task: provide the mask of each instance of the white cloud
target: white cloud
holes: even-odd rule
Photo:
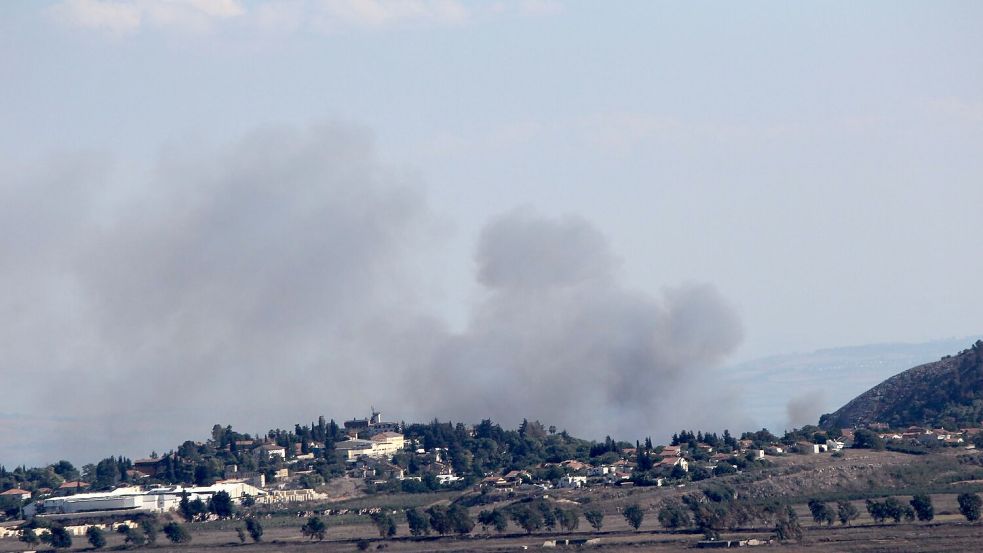
[[[264,32],[290,33],[305,30],[326,33],[333,33],[348,30],[383,30],[406,27],[440,27],[457,26],[478,20],[505,17],[537,17],[559,14],[564,8],[554,0],[522,0],[511,2],[467,4],[459,0],[292,0],[245,2],[240,0],[60,0],[48,10],[54,18],[65,25],[120,35],[128,35],[151,28],[199,32],[208,31],[220,22],[236,20]]]
[[[117,34],[123,34],[133,32],[140,28],[142,20],[141,10],[135,4],[94,0],[65,0],[52,7],[50,13],[60,21],[68,25],[102,30]]]
[[[555,0],[522,0],[517,3],[517,10],[520,15],[529,16],[539,16],[556,15],[563,12],[563,5],[559,2]]]
[[[102,31],[113,34],[122,35],[134,33],[146,26],[177,29],[196,32],[208,31],[215,21],[241,16],[246,13],[242,4],[237,0],[63,0],[51,7],[49,13],[57,20],[66,25]]]
[[[340,27],[383,28],[406,24],[441,25],[455,25],[467,21],[470,13],[458,0],[409,0],[394,2],[379,0],[322,0],[312,5],[312,11],[320,26],[328,30]]]

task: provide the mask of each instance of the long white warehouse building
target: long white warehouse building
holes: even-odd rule
[[[123,487],[107,492],[87,493],[41,500],[28,505],[24,509],[24,514],[29,517],[38,514],[54,514],[81,513],[97,511],[115,511],[138,510],[150,512],[162,512],[177,509],[183,495],[187,494],[190,500],[200,499],[206,502],[215,494],[223,491],[229,494],[234,502],[240,502],[246,496],[257,497],[267,495],[265,491],[241,481],[225,481],[206,487],[185,487],[178,486],[153,488],[149,490],[143,490],[138,487]]]

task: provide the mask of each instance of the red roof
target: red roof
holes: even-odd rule
[[[85,488],[91,486],[88,483],[79,481],[69,481],[60,485],[59,489]]]
[[[30,495],[31,492],[29,491],[17,488],[13,488],[3,492],[0,495],[26,495],[24,494]]]

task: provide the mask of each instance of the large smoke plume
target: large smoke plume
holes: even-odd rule
[[[487,291],[487,298],[476,310],[465,333],[444,339],[424,370],[407,373],[414,379],[419,372],[431,378],[431,389],[449,390],[431,410],[472,420],[487,415],[508,419],[524,413],[588,434],[648,432],[686,422],[676,416],[682,406],[705,397],[713,388],[688,385],[735,347],[741,338],[741,327],[736,316],[711,286],[690,284],[666,290],[662,299],[625,289],[618,282],[618,264],[604,237],[585,220],[574,216],[552,221],[525,210],[496,218],[483,230],[477,250],[478,278]]]
[[[333,125],[302,131],[267,128],[216,154],[169,150],[151,173],[121,176],[108,164],[83,157],[52,160],[40,171],[7,170],[0,191],[0,368],[8,395],[0,422],[6,464],[50,461],[62,456],[87,461],[116,452],[136,455],[171,447],[221,421],[251,432],[321,414],[341,417],[363,413],[371,402],[404,419],[450,418],[470,421],[490,417],[510,425],[527,415],[587,435],[659,433],[685,422],[722,421],[722,417],[693,419],[689,394],[713,394],[698,378],[736,346],[742,336],[738,318],[710,285],[690,284],[668,289],[658,298],[624,288],[619,279],[619,264],[605,237],[581,217],[550,219],[525,209],[494,218],[482,232],[477,248],[477,277],[484,294],[462,331],[452,331],[428,305],[424,284],[439,232],[418,184],[377,161],[366,133]]]

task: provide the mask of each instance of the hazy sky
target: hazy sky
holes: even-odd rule
[[[574,360],[617,366],[626,354],[637,371],[703,370],[765,355],[883,341],[918,341],[980,333],[983,215],[983,4],[976,2],[487,2],[429,1],[68,0],[0,3],[0,364],[0,425],[0,461],[9,465],[96,454],[119,442],[130,456],[167,448],[216,422],[243,422],[248,432],[326,414],[339,417],[362,415],[369,402],[388,403],[394,416],[477,416],[449,405],[415,404],[385,391],[373,399],[363,386],[392,387],[417,370],[437,379],[455,363],[493,360],[520,375],[529,359],[550,358],[570,341],[581,343],[586,318],[609,330],[640,320],[662,338],[686,327],[686,351],[630,352],[591,351]],[[592,300],[573,309],[563,290],[540,307],[567,315],[558,336],[539,336],[523,297],[529,279],[559,287],[556,270],[584,277],[572,286]],[[285,373],[273,386],[249,388],[248,402],[270,405],[277,413],[236,411],[244,398],[208,404],[238,386],[229,375],[258,380],[271,366]],[[525,335],[537,343],[512,358],[487,353],[493,343],[513,351]],[[676,307],[681,290],[701,290],[692,311]],[[155,398],[135,430],[127,423],[149,394]],[[633,420],[621,429],[663,432],[656,422]],[[346,370],[365,375],[357,385],[338,377]],[[305,380],[324,377],[323,391],[305,389]],[[513,262],[529,271],[488,274]],[[164,418],[175,422],[171,433],[154,426]],[[566,257],[545,255],[569,243]],[[563,378],[559,365],[542,382]],[[550,409],[530,416],[570,416]],[[625,308],[594,305],[600,297]]]

